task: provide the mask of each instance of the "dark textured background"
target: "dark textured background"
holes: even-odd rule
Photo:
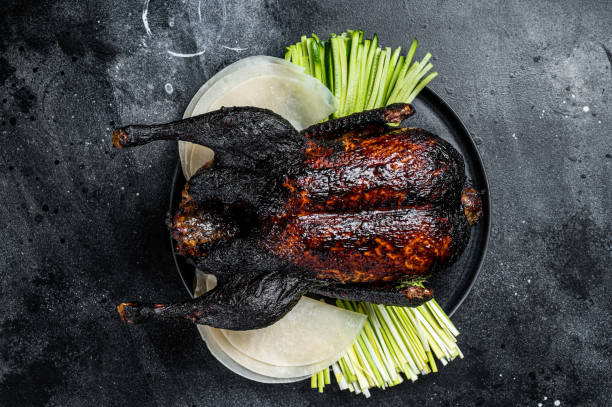
[[[366,0],[338,2],[202,1],[202,20],[197,19],[197,1],[151,1],[149,19],[153,37],[147,37],[141,17],[143,1],[3,1],[0,14],[0,93],[1,103],[0,198],[0,406],[33,405],[301,405],[308,404],[465,405],[554,405],[610,405],[611,386],[611,190],[612,3],[604,1],[388,2],[374,6]],[[117,123],[165,121],[180,117],[192,95],[215,71],[244,56],[258,54],[282,55],[285,45],[312,31],[324,36],[348,28],[377,32],[385,46],[409,45],[413,35],[420,39],[420,56],[428,49],[441,76],[430,85],[452,105],[475,136],[489,176],[493,206],[493,224],[489,253],[473,292],[455,316],[465,357],[434,374],[386,391],[374,391],[373,402],[330,387],[321,396],[305,383],[275,386],[252,383],[227,371],[212,358],[193,327],[180,322],[129,327],[118,321],[113,305],[128,298],[175,300],[186,296],[171,261],[163,220],[178,149],[170,142],[119,152],[111,149],[110,130]],[[197,58],[176,58],[166,51],[205,53]]]

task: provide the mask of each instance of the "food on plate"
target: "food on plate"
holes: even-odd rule
[[[459,333],[425,285],[428,277],[455,262],[469,241],[470,226],[479,221],[483,208],[479,192],[467,184],[462,156],[448,143],[423,129],[397,127],[400,121],[414,113],[410,103],[438,73],[432,72],[431,53],[415,61],[416,38],[404,56],[400,49],[380,48],[377,36],[366,40],[362,31],[350,30],[322,41],[314,34],[286,48],[285,61],[267,56],[247,57],[223,69],[202,86],[187,108],[184,117],[205,116],[164,125],[130,126],[114,131],[114,146],[125,147],[163,139],[178,140],[183,173],[188,181],[182,193],[182,201],[168,224],[177,248],[197,269],[196,301],[172,304],[123,303],[116,308],[124,321],[133,322],[175,317],[195,321],[212,354],[225,366],[244,377],[267,383],[292,382],[311,376],[311,386],[321,392],[333,373],[340,388],[369,397],[371,387],[384,389],[401,383],[405,378],[415,381],[419,375],[437,371],[436,359],[444,365],[461,354],[455,339]],[[336,307],[301,296],[307,293],[336,298]],[[219,280],[217,288],[204,283]],[[329,346],[319,346],[322,337]]]
[[[195,117],[161,125],[134,125],[115,129],[112,143],[118,148],[136,146],[159,140],[183,140],[207,146],[215,151],[214,163],[197,171],[186,185],[181,204],[170,225],[179,252],[193,259],[198,267],[216,274],[218,287],[194,301],[172,305],[133,303],[122,303],[117,309],[125,321],[134,323],[163,318],[183,318],[215,327],[239,330],[260,328],[272,324],[288,312],[304,293],[313,292],[331,297],[398,305],[416,306],[433,297],[431,291],[419,285],[408,285],[396,290],[397,282],[438,271],[458,258],[469,240],[469,224],[465,212],[479,214],[472,206],[464,207],[462,201],[466,180],[463,159],[449,143],[423,130],[392,127],[413,114],[414,110],[407,104],[395,104],[318,124],[299,132],[284,118],[266,109],[247,107],[224,108]],[[469,206],[478,199],[463,199]]]

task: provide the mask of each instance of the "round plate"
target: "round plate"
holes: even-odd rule
[[[471,289],[479,272],[486,253],[490,227],[490,219],[491,211],[488,185],[483,164],[470,134],[457,115],[434,91],[425,88],[412,103],[417,113],[405,122],[407,126],[424,128],[450,142],[463,156],[469,183],[482,194],[483,206],[483,215],[477,224],[472,227],[470,241],[459,260],[445,271],[437,274],[429,280],[428,284],[434,291],[435,298],[449,316],[453,315],[466,297]],[[170,235],[170,243],[175,265],[188,293],[193,299],[193,288],[195,276],[195,266],[175,251],[173,239]],[[185,182],[179,161],[174,174],[170,199],[170,213],[174,213],[178,207]]]

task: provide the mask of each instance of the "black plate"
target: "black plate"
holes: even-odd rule
[[[455,312],[467,296],[472,287],[479,272],[486,253],[490,227],[490,217],[491,211],[488,185],[483,165],[476,147],[469,132],[451,107],[447,104],[432,90],[425,88],[413,103],[417,114],[408,120],[407,125],[424,128],[450,142],[464,157],[468,179],[472,186],[481,192],[483,200],[483,206],[484,214],[477,224],[471,228],[470,242],[459,260],[446,271],[436,275],[429,281],[429,285],[434,291],[437,300],[449,316]],[[175,251],[172,237],[169,238],[175,265],[188,293],[193,297],[193,284],[195,276],[195,267]],[[185,181],[179,162],[176,168],[173,180],[170,201],[170,212],[175,213]]]

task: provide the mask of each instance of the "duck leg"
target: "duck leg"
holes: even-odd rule
[[[320,140],[337,138],[345,133],[353,130],[368,129],[374,134],[380,133],[377,129],[383,130],[387,129],[387,123],[394,123],[399,124],[403,120],[413,115],[415,111],[411,105],[399,103],[395,103],[381,108],[365,111],[340,118],[316,124],[309,127],[301,131],[307,138]]]
[[[293,308],[300,298],[304,294],[313,286],[321,283],[314,280],[309,280],[287,270],[280,270],[273,272],[258,273],[248,272],[227,273],[218,277],[218,286],[192,301],[170,304],[153,304],[130,302],[118,305],[117,310],[122,320],[129,323],[139,323],[163,319],[187,319],[199,324],[207,325],[217,328],[236,330],[248,330],[261,328],[272,324],[280,319]]]
[[[279,115],[267,109],[252,107],[233,107],[224,108],[197,116],[165,124],[145,125],[131,125],[114,130],[112,138],[114,147],[120,148],[137,146],[160,140],[178,140],[191,142],[211,148],[217,156],[226,157],[224,161],[238,164],[246,158],[251,159],[246,161],[247,167],[251,167],[257,162],[264,162],[275,157],[278,162],[279,157],[285,159],[301,151],[303,144],[303,139],[290,123]]]
[[[355,301],[364,301],[372,303],[398,306],[409,307],[415,307],[421,305],[429,300],[433,298],[433,292],[429,289],[418,286],[410,286],[400,289],[396,289],[390,286],[378,286],[371,284],[332,284],[327,286],[313,287],[309,292],[332,298],[336,298]]]

